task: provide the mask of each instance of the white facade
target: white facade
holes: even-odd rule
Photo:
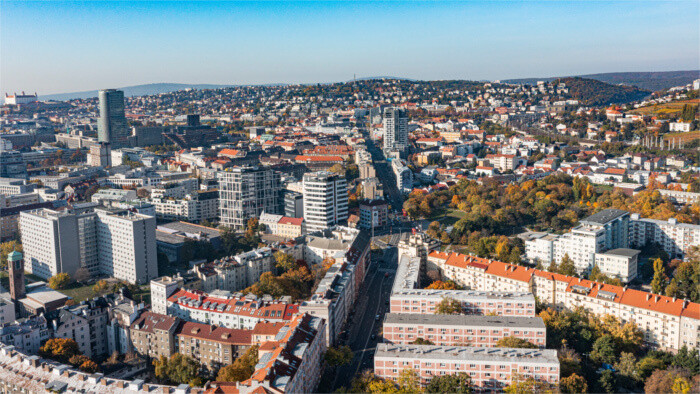
[[[628,249],[614,249],[603,253],[596,253],[595,258],[595,265],[598,266],[602,273],[608,276],[618,278],[623,282],[626,283],[637,277],[638,256],[640,252],[638,250]]]
[[[694,224],[678,223],[674,218],[667,221],[641,218],[638,214],[633,214],[630,221],[630,245],[634,247],[641,247],[648,243],[657,243],[672,257],[682,257],[688,252],[691,247],[700,245],[700,225]]]
[[[404,193],[408,193],[413,190],[413,173],[409,167],[402,160],[398,159],[394,159],[391,163],[391,166],[395,176],[396,177],[397,187],[400,191]]]
[[[305,174],[303,178],[303,194],[304,214],[307,230],[311,232],[327,229],[348,219],[348,195],[346,179],[338,175],[328,172],[322,171],[320,172]]]
[[[383,123],[384,133],[384,151],[394,151],[405,152],[408,147],[408,120],[406,110],[395,108],[386,108],[384,111]]]

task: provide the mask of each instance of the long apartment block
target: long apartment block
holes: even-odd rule
[[[449,315],[389,313],[385,315],[385,319],[383,323],[383,340],[388,343],[408,345],[420,338],[429,341],[438,346],[452,346],[495,347],[499,340],[506,337],[514,337],[529,341],[534,345],[544,348],[546,344],[546,328],[542,319],[537,317],[489,316],[467,315]]]
[[[573,309],[581,307],[596,315],[612,315],[624,322],[633,322],[645,333],[644,340],[648,345],[667,349],[676,350],[682,347],[697,348],[700,343],[700,304],[685,300],[559,274],[456,253],[449,254],[437,252],[431,252],[426,259],[440,271],[442,276],[475,291],[515,291],[532,293],[541,302],[558,310]]]
[[[473,385],[485,390],[499,390],[512,383],[515,379],[532,377],[555,385],[559,383],[560,366],[556,350],[536,349],[486,348],[455,346],[396,345],[396,344],[378,344],[374,360],[374,371],[377,376],[386,379],[397,381],[403,369],[411,369],[417,372],[423,385],[427,384],[433,377],[461,373],[466,373],[470,376]]]

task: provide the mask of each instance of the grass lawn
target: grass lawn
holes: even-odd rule
[[[454,225],[457,221],[463,218],[467,215],[465,212],[459,210],[453,209],[448,208],[439,214],[434,216],[430,220],[432,221],[437,220],[442,224],[448,226]]]
[[[72,298],[77,302],[86,300],[91,299],[97,295],[93,290],[93,285],[82,285],[77,283],[73,283],[67,289],[59,290],[62,293]]]

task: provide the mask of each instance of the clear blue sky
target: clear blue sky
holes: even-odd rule
[[[110,2],[82,3],[51,1],[33,2],[0,0],[0,93],[24,90],[46,94],[159,82],[235,84],[329,82],[369,76],[397,76],[421,79],[496,79],[555,76],[618,71],[662,71],[700,68],[700,4],[697,0],[661,2],[650,1],[582,2],[349,2]]]

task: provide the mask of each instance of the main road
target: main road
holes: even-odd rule
[[[389,310],[389,299],[398,262],[397,257],[397,248],[391,244],[385,250],[382,258],[372,263],[360,291],[354,316],[349,317],[349,325],[347,337],[347,344],[352,349],[354,356],[352,362],[337,369],[333,387],[334,391],[342,386],[349,388],[353,377],[358,376],[365,370],[373,368],[373,358],[377,343],[381,341],[380,332],[385,313]]]
[[[384,154],[380,148],[376,146],[374,141],[366,134],[365,138],[368,151],[372,157],[374,167],[378,178],[382,183],[386,198],[394,210],[400,213],[403,208],[403,197],[400,191],[398,190],[394,173],[390,168]]]

